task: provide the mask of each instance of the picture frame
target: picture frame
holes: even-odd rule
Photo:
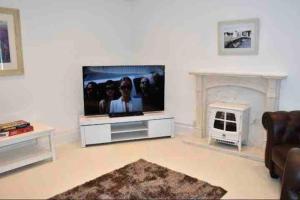
[[[18,9],[10,8],[6,8],[0,7],[0,76],[15,75],[20,75],[24,74],[23,58],[22,51],[21,36],[20,15]]]
[[[259,18],[254,18],[252,19],[237,20],[229,21],[222,21],[218,23],[218,51],[219,55],[258,55],[259,29]]]

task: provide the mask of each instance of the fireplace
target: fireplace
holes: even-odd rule
[[[249,113],[250,109],[249,105],[243,104],[237,104],[222,102],[217,102],[208,105],[208,132],[209,138],[208,142],[210,145],[213,139],[218,142],[237,146],[239,151],[241,151],[242,144],[246,144],[248,136],[249,130]]]
[[[287,75],[278,73],[268,74],[240,73],[199,71],[201,72],[191,72],[190,74],[196,76],[196,119],[195,128],[202,138],[209,138],[209,131],[208,105],[217,102],[225,102],[229,103],[246,104],[252,108],[249,112],[249,131],[247,145],[250,146],[260,147],[264,148],[266,139],[266,135],[261,123],[261,117],[264,111],[273,111],[278,110],[280,97],[280,91],[281,81],[287,77]]]

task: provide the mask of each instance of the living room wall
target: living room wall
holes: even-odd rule
[[[46,0],[0,0],[0,7],[6,7],[17,8],[20,10],[21,20],[22,38],[25,75],[17,76],[0,77],[0,89],[1,93],[0,104],[0,123],[11,120],[22,119],[32,121],[44,122],[56,128],[56,136],[68,134],[78,133],[78,121],[79,115],[83,113],[82,75],[81,68],[84,65],[104,65],[128,63],[131,53],[130,48],[131,42],[130,21],[131,6],[129,1],[117,0],[113,1],[99,0],[87,0],[83,1],[65,0],[60,1]]]
[[[176,122],[192,125],[195,119],[195,79],[187,73],[203,69],[219,71],[262,72],[283,72],[288,74],[288,79],[283,81],[280,108],[286,110],[299,109],[300,95],[297,90],[300,71],[298,55],[300,51],[300,41],[298,37],[300,33],[300,2],[296,0],[251,0],[247,1],[241,0],[118,0],[111,1],[105,0],[64,0],[60,1],[46,0],[0,0],[0,6],[20,9],[21,17],[22,38],[25,75],[17,76],[0,77],[0,89],[1,93],[0,104],[0,123],[5,121],[19,119],[44,122],[56,128],[57,135],[78,133],[78,116],[83,113],[83,105],[81,71],[81,65],[146,64],[166,64],[166,110],[176,117]],[[232,20],[250,18],[260,18],[260,29],[259,54],[252,56],[218,56],[217,51],[217,22],[225,20]]]
[[[136,0],[133,9],[134,28],[133,30],[134,42],[133,46],[134,64],[165,64],[167,69],[166,94],[166,109],[175,116],[177,122],[192,126],[195,119],[195,78],[188,74],[191,71],[203,70],[258,73],[271,73],[282,72],[288,74],[288,79],[282,83],[280,109],[287,110],[299,109],[300,103],[300,96],[298,86],[300,71],[299,62],[300,42],[299,38],[300,32],[300,0],[246,0],[154,0],[150,1],[144,0]],[[217,46],[217,25],[218,21],[244,19],[249,18],[260,18],[259,54],[250,56],[219,56]]]

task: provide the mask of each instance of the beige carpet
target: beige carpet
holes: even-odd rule
[[[186,175],[146,161],[142,159],[99,177],[51,198],[52,199],[220,199],[226,192],[223,188],[210,185],[210,184],[192,177]]]

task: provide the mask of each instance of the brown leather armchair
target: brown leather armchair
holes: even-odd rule
[[[267,131],[267,141],[265,153],[265,165],[269,170],[271,178],[276,178],[280,177],[282,182],[281,199],[300,199],[300,131],[300,111],[293,111],[289,112],[281,111],[276,112],[267,112],[263,114],[262,121],[264,127]]]

